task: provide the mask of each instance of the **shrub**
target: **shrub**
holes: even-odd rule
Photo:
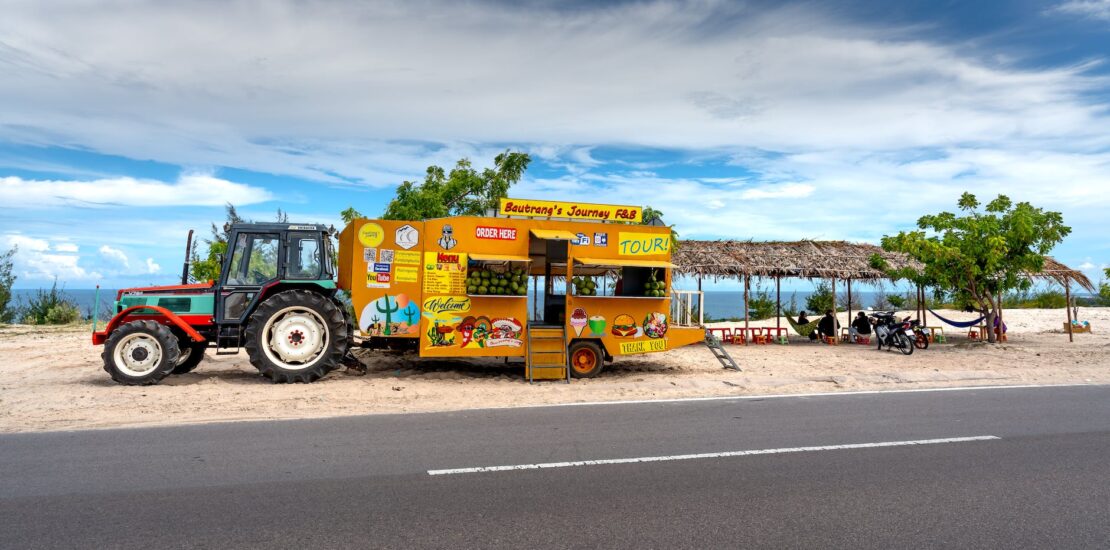
[[[33,297],[22,308],[22,322],[27,324],[42,325],[48,325],[67,324],[77,322],[81,317],[79,308],[58,288],[56,279],[49,291],[39,289]]]
[[[776,303],[767,290],[761,285],[752,296],[749,297],[749,307],[752,311],[752,319],[759,320],[771,318],[776,315]]]
[[[14,265],[13,257],[17,251],[16,246],[6,252],[0,255],[0,323],[11,323],[16,316],[17,310],[9,306],[12,296],[11,289],[17,277],[12,273]]]
[[[824,312],[832,308],[833,302],[831,287],[827,282],[821,281],[816,285],[813,293],[806,298],[806,307],[807,311],[820,315],[824,315]]]

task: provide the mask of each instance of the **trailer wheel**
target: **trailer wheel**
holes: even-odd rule
[[[305,290],[288,290],[276,294],[264,301],[250,318],[245,333],[245,347],[252,364],[265,376],[277,383],[301,382],[308,383],[321,378],[340,364],[349,344],[349,332],[342,310],[330,299],[317,293]]]
[[[600,348],[596,343],[588,341],[579,341],[571,344],[568,351],[571,371],[571,375],[576,378],[591,378],[596,376],[603,370],[603,355]]]
[[[208,346],[208,341],[196,342],[187,337],[179,341],[180,355],[176,365],[172,371],[172,374],[185,374],[192,371],[203,361],[205,352]]]
[[[113,331],[106,342],[102,357],[105,369],[114,381],[126,385],[153,385],[172,372],[177,364],[180,353],[176,336],[164,325],[148,320],[128,322]]]

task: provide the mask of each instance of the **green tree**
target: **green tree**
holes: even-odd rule
[[[531,160],[526,153],[506,151],[494,158],[494,167],[485,169],[480,172],[474,169],[468,159],[459,160],[454,168],[449,173],[439,166],[429,166],[422,184],[406,181],[397,188],[395,197],[388,205],[382,217],[388,220],[419,220],[460,215],[482,216],[490,209],[496,209],[501,198],[507,197],[508,189],[520,180]]]
[[[1100,304],[1104,306],[1110,306],[1110,284],[1105,279],[1099,283],[1099,292]],[[1110,268],[1107,268],[1104,273],[1105,277],[1110,278]]]
[[[1060,213],[1037,208],[1026,202],[1014,203],[1004,195],[1000,195],[982,208],[974,195],[965,192],[958,201],[959,213],[944,212],[921,217],[917,222],[918,230],[883,237],[882,244],[885,249],[905,253],[924,264],[924,273],[920,275],[909,271],[891,271],[892,275],[913,280],[924,278],[943,288],[952,289],[957,300],[977,304],[981,310],[987,312],[987,325],[992,327],[998,314],[1002,294],[1011,289],[1028,289],[1031,284],[1027,275],[1043,270],[1045,256],[1071,232]],[[885,263],[878,256],[871,258],[875,267],[886,268]],[[995,342],[995,336],[991,330],[990,341]]]
[[[349,224],[356,219],[364,218],[365,216],[353,207],[349,207],[339,213],[345,226]]]
[[[832,309],[833,305],[833,296],[830,284],[822,280],[815,286],[814,290],[806,299],[806,310],[819,315],[823,315],[825,311]]]
[[[642,219],[641,224],[646,225],[651,225],[656,222],[663,225],[663,212],[656,209],[650,206],[644,206],[642,214]],[[672,251],[677,249],[680,243],[678,234],[673,225],[669,225],[668,227],[671,231],[671,245]]]
[[[17,278],[13,273],[14,263],[14,256],[18,250],[18,247],[14,246],[6,252],[0,255],[0,323],[10,323],[16,318],[16,308],[10,307],[12,296],[12,287]]]

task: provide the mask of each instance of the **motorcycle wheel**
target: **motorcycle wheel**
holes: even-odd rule
[[[905,355],[912,355],[915,346],[908,336],[901,332],[894,335],[894,342],[896,347]]]
[[[914,336],[914,346],[919,349],[928,349],[929,345],[929,339],[927,335],[922,331],[915,331]]]

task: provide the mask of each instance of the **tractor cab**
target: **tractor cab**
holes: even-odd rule
[[[334,253],[329,237],[329,229],[322,225],[306,225],[271,223],[231,224],[228,233],[228,249],[223,259],[221,272],[216,291],[215,323],[222,326],[235,327],[242,325],[264,294],[263,290],[279,285],[295,287],[321,285],[334,289]]]

